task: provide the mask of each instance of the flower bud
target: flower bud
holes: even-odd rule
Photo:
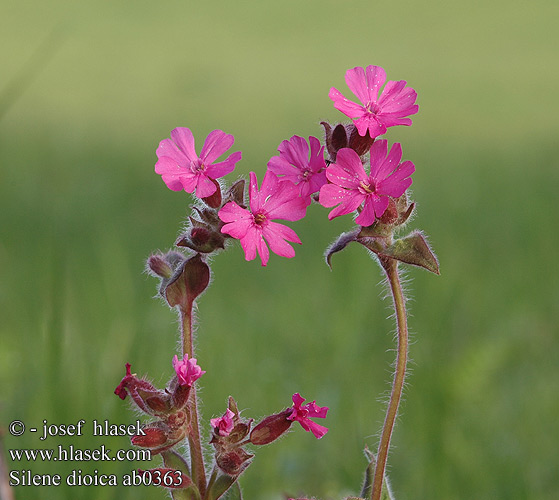
[[[171,278],[173,272],[172,268],[162,255],[151,255],[148,259],[147,264],[150,271],[155,275],[161,278]]]
[[[241,179],[234,183],[228,190],[225,197],[223,205],[224,205],[230,201],[234,202],[242,208],[246,208],[244,204],[244,198],[245,180]]]
[[[216,453],[216,463],[222,471],[231,476],[237,476],[250,464],[250,460],[255,456],[247,452],[241,448],[237,448],[224,453]]]
[[[154,426],[147,426],[142,429],[144,434],[135,435],[131,437],[131,441],[133,445],[145,448],[154,449],[160,448],[167,443],[167,433],[164,429],[159,426],[152,425]]]
[[[187,247],[199,253],[210,253],[216,250],[224,248],[225,237],[221,233],[202,226],[196,227],[197,226],[191,228],[188,232],[179,237],[175,244],[178,246]]]
[[[263,419],[259,424],[255,426],[250,435],[250,440],[253,445],[265,445],[270,443],[277,439],[287,431],[293,422],[287,419],[292,413],[292,409],[289,408],[277,414],[271,415]]]
[[[139,379],[135,374],[131,374],[131,366],[128,362],[126,365],[126,373],[114,392],[118,396],[123,400],[129,395],[140,409],[148,414],[158,416],[167,413],[171,410],[169,402],[170,396],[168,393],[157,389],[149,382],[143,379]]]
[[[335,162],[338,151],[343,148],[349,148],[354,150],[360,157],[368,153],[374,141],[367,132],[364,136],[360,136],[357,129],[354,124],[349,124],[345,125],[340,123],[336,125],[333,129],[331,125],[326,122],[320,122],[325,130],[325,139],[326,147],[330,157],[330,162]]]
[[[389,203],[387,208],[383,214],[378,220],[383,224],[389,225],[394,223],[398,220],[399,216],[397,207],[395,201],[391,198],[389,198]]]

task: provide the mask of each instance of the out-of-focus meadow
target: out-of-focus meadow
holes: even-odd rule
[[[18,418],[30,426],[87,420],[85,436],[40,442],[37,435],[4,436],[5,448],[44,448],[71,444],[80,448],[129,448],[128,438],[91,436],[92,419],[130,424],[138,417],[112,393],[129,361],[134,370],[163,385],[172,373],[171,358],[177,351],[175,315],[154,297],[157,283],[144,273],[144,262],[153,250],[171,248],[189,208],[189,194],[170,192],[153,170],[156,145],[176,126],[190,126],[200,146],[209,131],[219,128],[234,135],[244,157],[232,179],[253,170],[261,177],[280,142],[294,134],[322,136],[320,120],[343,120],[327,96],[332,85],[349,95],[343,76],[348,67],[383,65],[392,80],[406,79],[417,91],[420,111],[411,127],[390,128],[387,139],[403,143],[404,157],[416,164],[413,188],[419,211],[409,227],[424,229],[441,261],[440,278],[418,269],[408,270],[412,332],[412,369],[389,460],[389,470],[397,500],[553,500],[559,490],[559,309],[557,185],[559,181],[557,21],[559,6],[556,1],[411,1],[157,2],[141,0],[78,2],[3,2],[0,8],[0,310],[0,427]],[[363,446],[374,448],[382,420],[393,358],[393,324],[377,264],[358,245],[334,256],[332,273],[323,262],[323,251],[336,235],[352,226],[350,216],[328,222],[326,209],[312,205],[305,220],[291,225],[304,241],[293,260],[273,256],[267,268],[246,261],[238,244],[213,259],[213,285],[199,302],[198,361],[208,373],[202,378],[203,418],[221,415],[231,393],[247,417],[258,418],[286,407],[295,391],[330,408],[327,436],[319,442],[299,428],[277,443],[261,449],[241,481],[247,500],[280,499],[284,493],[335,499],[358,493],[364,467]],[[120,499],[165,498],[156,488],[68,488],[16,488],[16,499]],[[65,473],[71,469],[121,475],[145,463],[12,463],[8,467],[42,473]]]

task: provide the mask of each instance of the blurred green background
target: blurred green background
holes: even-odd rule
[[[332,85],[349,95],[343,76],[348,67],[383,65],[392,80],[406,79],[417,91],[420,109],[412,127],[391,128],[386,138],[403,143],[404,157],[416,163],[413,191],[419,207],[411,227],[425,230],[441,262],[440,278],[417,269],[408,270],[412,369],[389,460],[389,470],[397,500],[514,499],[552,500],[559,490],[559,310],[557,184],[559,180],[557,115],[559,78],[556,25],[559,9],[557,1],[281,1],[19,1],[0,4],[0,306],[0,427],[21,418],[28,426],[109,419],[114,423],[130,423],[139,417],[112,393],[124,373],[125,362],[162,385],[172,375],[171,358],[177,351],[175,315],[156,299],[156,282],[143,273],[145,260],[153,250],[171,248],[188,211],[189,194],[170,192],[153,170],[156,145],[176,126],[190,126],[200,146],[209,131],[219,128],[234,135],[244,157],[232,179],[253,169],[261,177],[280,142],[294,134],[321,136],[320,120],[343,120],[327,96]],[[259,418],[288,406],[294,391],[330,407],[328,435],[319,442],[300,429],[259,452],[241,481],[247,500],[280,499],[285,492],[334,499],[358,492],[365,464],[363,446],[375,447],[384,412],[393,358],[393,322],[378,268],[358,245],[333,258],[333,273],[324,264],[322,253],[336,235],[352,226],[350,216],[327,222],[326,210],[314,205],[305,220],[292,225],[304,242],[292,261],[273,256],[267,268],[245,260],[238,244],[213,260],[214,284],[199,303],[198,360],[207,372],[202,381],[203,418],[221,415],[232,393],[247,417]],[[60,488],[17,488],[16,499],[165,499],[157,488]],[[6,448],[38,448],[72,444],[81,448],[128,448],[127,438],[96,438],[89,431],[81,438],[53,438],[42,444],[36,435],[4,436]],[[122,463],[7,463],[10,468],[57,474],[74,468],[120,475],[144,464]]]

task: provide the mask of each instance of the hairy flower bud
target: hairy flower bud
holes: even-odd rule
[[[136,375],[131,373],[131,366],[128,362],[126,365],[126,373],[114,392],[118,396],[123,400],[129,395],[140,409],[148,414],[158,416],[166,414],[171,411],[170,400],[170,395],[166,392],[157,389],[149,382],[144,379],[139,379]]]
[[[216,463],[222,471],[231,476],[237,476],[250,464],[250,460],[255,456],[247,452],[241,448],[237,448],[227,452],[216,454]]]
[[[263,419],[260,423],[255,426],[250,435],[250,440],[253,445],[266,445],[276,440],[288,430],[293,422],[287,418],[293,413],[291,407],[277,414],[271,415]]]
[[[187,247],[199,253],[210,253],[219,249],[223,249],[225,240],[224,236],[220,232],[216,231],[203,226],[194,226],[189,231],[178,238],[175,244],[182,247]]]

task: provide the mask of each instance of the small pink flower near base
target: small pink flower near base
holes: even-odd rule
[[[300,195],[310,203],[310,195],[319,191],[322,185],[326,184],[327,181],[325,172],[326,166],[324,158],[324,146],[320,146],[320,142],[316,137],[309,136],[310,150],[310,157],[309,154],[309,145],[306,140],[302,137],[294,135],[288,140],[283,141],[278,148],[280,155],[271,158],[267,165],[269,170],[276,174],[282,179],[288,180],[299,186],[300,191]]]
[[[185,354],[183,360],[179,360],[177,355],[174,356],[173,361],[173,366],[177,375],[180,386],[184,386],[191,387],[195,381],[199,379],[205,373],[197,364],[196,358],[190,358],[189,360],[188,354]]]
[[[287,418],[287,420],[298,421],[305,431],[310,432],[318,439],[322,438],[328,431],[328,428],[320,425],[309,419],[312,418],[325,418],[329,409],[328,407],[321,407],[317,405],[315,401],[302,406],[305,399],[301,397],[299,393],[297,393],[292,396],[293,404],[292,413]]]
[[[395,143],[387,154],[387,140],[378,140],[373,143],[370,152],[370,176],[366,173],[360,158],[354,150],[347,148],[340,149],[337,154],[336,163],[329,166],[326,173],[330,183],[323,186],[320,192],[319,202],[325,207],[338,206],[329,213],[329,219],[354,212],[363,204],[362,211],[354,221],[361,226],[370,226],[375,220],[383,215],[389,204],[389,197],[396,198],[402,195],[412,183],[411,175],[415,170],[414,164],[410,161],[400,162],[402,155],[402,149],[400,143]]]
[[[219,130],[215,130],[207,136],[199,157],[196,152],[194,139],[192,132],[187,127],[178,127],[171,131],[171,139],[165,139],[161,141],[156,152],[158,160],[155,166],[156,173],[160,174],[167,187],[174,191],[184,190],[190,193],[196,192],[197,198],[206,198],[214,194],[217,190],[216,179],[223,177],[233,171],[237,162],[241,160],[241,152],[235,152],[221,162],[213,163],[216,159],[230,149],[234,142],[234,137]]]
[[[210,419],[210,422],[212,426],[216,431],[217,434],[224,437],[229,436],[234,427],[234,423],[233,418],[235,416],[234,412],[229,409],[227,409],[225,414],[222,417]]]
[[[296,233],[289,227],[273,222],[273,218],[291,221],[299,220],[305,216],[307,204],[299,195],[299,188],[290,182],[281,182],[275,174],[269,171],[265,174],[260,191],[258,187],[257,179],[254,172],[250,172],[249,201],[250,210],[243,208],[234,202],[227,203],[218,213],[219,217],[225,224],[220,231],[240,240],[247,261],[255,259],[258,252],[262,262],[262,266],[266,266],[269,259],[269,250],[266,242],[270,245],[270,249],[278,255],[289,258],[294,257],[295,251],[287,241],[302,244]]]
[[[419,106],[414,104],[417,97],[415,90],[410,87],[406,87],[406,81],[388,81],[379,96],[380,89],[386,80],[386,73],[382,67],[369,65],[366,69],[360,67],[356,67],[347,71],[345,77],[346,83],[353,93],[358,97],[362,104],[358,104],[347,99],[334,87],[330,88],[329,96],[334,103],[334,107],[353,120],[360,136],[365,136],[368,131],[371,138],[375,138],[385,133],[388,127],[400,125],[412,125],[412,120],[406,117],[418,113]]]

